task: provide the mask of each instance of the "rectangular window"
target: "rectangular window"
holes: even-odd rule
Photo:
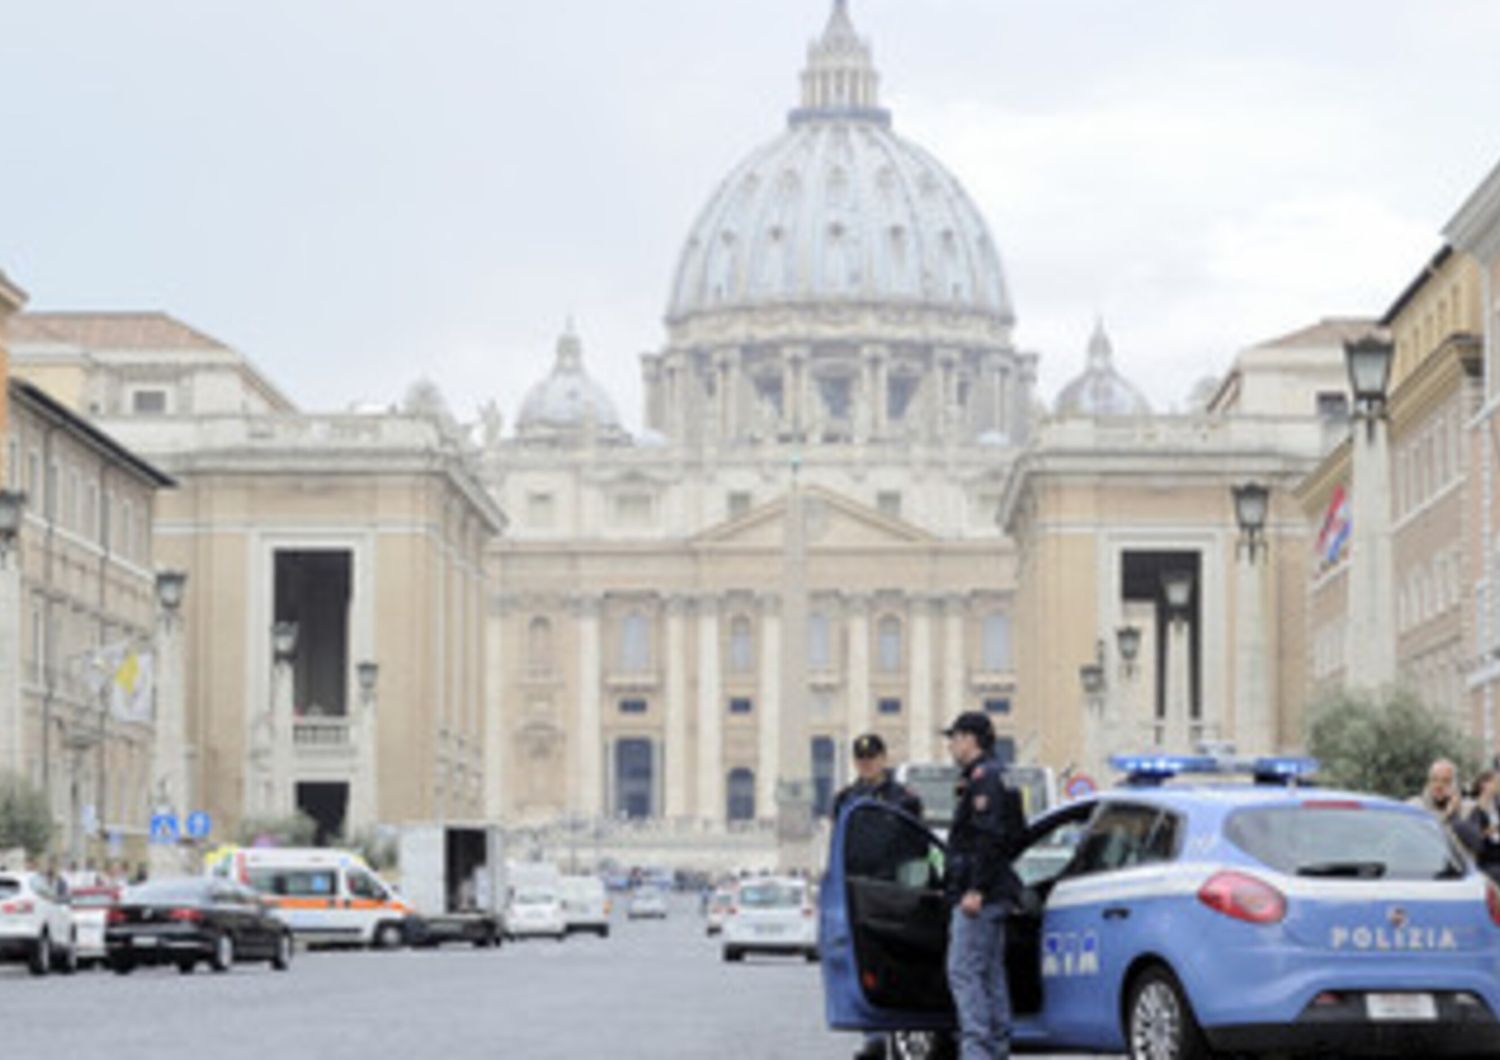
[[[1014,738],[1001,736],[996,738],[994,748],[994,753],[1000,765],[1009,765],[1015,762],[1016,750]]]
[[[11,438],[8,442],[7,448],[5,485],[14,490],[19,487],[20,466],[19,461],[19,443],[15,438]]]
[[[555,513],[555,507],[553,495],[549,493],[530,493],[527,498],[527,523],[532,527],[542,529],[550,528],[554,525]]]
[[[1316,394],[1316,411],[1318,416],[1325,419],[1341,420],[1347,418],[1349,413],[1349,403],[1347,394],[1340,391],[1323,391]]]
[[[645,714],[648,710],[648,704],[647,700],[638,698],[628,698],[619,701],[619,712],[622,714]]]
[[[164,414],[167,410],[167,394],[165,390],[159,389],[141,389],[133,392],[132,397],[132,410],[135,414],[148,415],[157,415]]]
[[[27,479],[25,489],[34,505],[41,496],[41,462],[40,453],[34,449],[28,453],[27,466]]]
[[[753,702],[751,698],[747,697],[734,697],[729,700],[729,714],[746,715],[753,713]]]
[[[882,491],[877,494],[877,510],[883,515],[890,518],[900,518],[902,513],[902,497],[899,492],[891,491]]]
[[[630,493],[618,495],[615,500],[615,511],[618,524],[623,527],[639,529],[649,527],[652,522],[652,497],[647,494]]]
[[[1011,700],[1007,697],[993,697],[984,700],[984,709],[987,714],[1007,715],[1011,713]]]
[[[899,715],[902,710],[902,700],[898,697],[883,697],[878,700],[877,705],[878,713],[885,715]]]
[[[745,515],[750,511],[752,503],[751,493],[741,491],[729,492],[727,506],[729,519],[736,519]]]

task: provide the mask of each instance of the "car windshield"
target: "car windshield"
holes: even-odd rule
[[[526,905],[542,905],[557,902],[557,897],[553,893],[541,891],[522,891],[516,897],[517,904]]]
[[[716,907],[723,908],[731,906],[734,901],[734,895],[729,892],[716,892],[712,898],[712,904]]]
[[[122,904],[147,905],[191,903],[207,901],[209,881],[195,878],[157,881],[148,882],[129,888],[122,899]]]
[[[1370,880],[1429,880],[1463,876],[1465,865],[1441,827],[1431,818],[1399,810],[1370,807],[1355,803],[1321,806],[1315,804],[1269,807],[1238,811],[1226,823],[1225,835],[1233,844],[1272,868],[1285,873],[1313,877],[1335,877]]]
[[[72,903],[75,908],[107,908],[115,904],[116,896],[113,891],[75,891],[71,897]]]
[[[771,883],[745,885],[740,892],[740,903],[743,908],[754,909],[798,907],[803,904],[804,888],[795,884]]]

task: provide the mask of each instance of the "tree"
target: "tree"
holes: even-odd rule
[[[1473,777],[1478,767],[1477,758],[1463,732],[1425,707],[1408,689],[1379,695],[1344,690],[1317,706],[1311,714],[1308,732],[1308,752],[1322,763],[1318,781],[1326,785],[1405,798],[1421,793],[1433,760],[1447,757],[1458,765],[1461,777]]]
[[[299,811],[282,817],[266,818],[246,818],[240,824],[238,838],[243,845],[265,845],[302,847],[314,845],[318,831],[318,824],[311,816]]]
[[[0,850],[23,849],[28,856],[35,857],[46,851],[51,842],[55,826],[46,795],[21,777],[12,773],[0,774]]]

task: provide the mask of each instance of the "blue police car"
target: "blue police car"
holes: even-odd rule
[[[1326,1053],[1345,1055],[1500,1056],[1500,893],[1439,824],[1422,811],[1384,798],[1316,789],[1296,782],[1316,764],[1283,758],[1231,763],[1198,757],[1152,756],[1116,761],[1132,778],[1126,785],[1052,810],[1031,823],[1016,865],[1030,899],[1009,921],[1007,954],[1016,1050],[1122,1051],[1142,1060],[1192,1060],[1219,1055]],[[835,1029],[890,1032],[898,1054],[941,1055],[955,1020],[944,974],[947,914],[942,893],[943,844],[925,825],[891,807],[866,800],[846,806],[835,828],[820,906],[820,948],[828,1023]],[[1253,772],[1254,783],[1162,784],[1174,773]]]

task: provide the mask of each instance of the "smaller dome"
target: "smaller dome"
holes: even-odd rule
[[[1088,364],[1086,370],[1063,388],[1056,401],[1056,415],[1061,416],[1147,416],[1151,414],[1151,407],[1142,392],[1117,371],[1113,363],[1112,346],[1100,320],[1090,340],[1088,351]]]
[[[612,400],[604,388],[590,378],[583,368],[582,345],[570,322],[557,344],[555,365],[549,376],[532,387],[523,401],[517,421],[517,433],[522,438],[546,438],[580,432],[590,426],[602,436],[622,437],[624,433]]]

